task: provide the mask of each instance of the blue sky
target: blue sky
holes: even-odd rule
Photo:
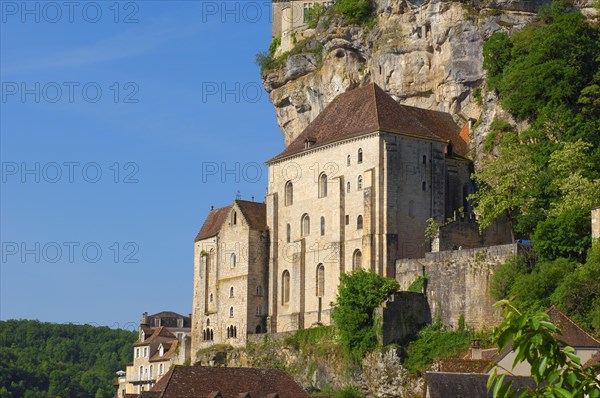
[[[267,182],[265,161],[283,149],[283,139],[266,92],[262,88],[254,54],[267,48],[270,41],[270,1],[121,1],[74,2],[70,7],[61,2],[16,2],[1,0],[0,77],[2,88],[0,103],[1,207],[0,318],[96,324],[129,328],[135,327],[143,311],[171,310],[186,314],[192,310],[193,240],[211,206],[229,205],[239,191],[243,199],[264,200]]]

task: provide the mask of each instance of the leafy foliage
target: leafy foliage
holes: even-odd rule
[[[540,8],[540,20],[510,37],[503,33],[494,33],[484,47],[484,65],[488,73],[487,85],[498,92],[502,105],[516,117],[530,122],[530,128],[520,133],[513,132],[505,125],[493,124],[484,147],[488,153],[494,152],[495,157],[488,157],[474,176],[481,188],[472,198],[483,228],[499,217],[506,217],[512,222],[515,235],[525,238],[533,238],[536,251],[544,261],[562,257],[582,260],[591,242],[589,238],[589,210],[600,204],[600,78],[600,28],[589,23],[581,13],[572,11],[566,1],[556,1],[549,6]]]
[[[579,264],[575,261],[563,258],[552,260],[540,261],[532,270],[523,257],[515,257],[510,259],[496,270],[491,281],[491,292],[493,297],[497,299],[512,298],[518,307],[530,314],[554,305],[562,309],[579,324],[593,332],[600,333],[600,274],[600,245],[596,245],[589,252],[585,263]]]
[[[435,358],[454,357],[462,355],[468,348],[473,338],[482,339],[484,346],[491,342],[491,336],[484,332],[478,333],[460,328],[456,331],[445,329],[439,321],[422,329],[418,334],[416,339],[408,345],[407,356],[403,364],[412,374],[422,374]]]
[[[86,397],[108,398],[114,395],[112,384],[115,378],[115,372],[124,368],[126,363],[132,359],[132,345],[137,336],[136,332],[83,325],[42,323],[38,321],[20,320],[0,321],[0,397],[26,397],[30,398],[43,397]]]
[[[427,283],[428,277],[427,273],[423,275],[418,275],[413,282],[409,285],[408,290],[408,291],[418,293],[423,293]]]
[[[348,23],[353,24],[361,24],[370,25],[374,20],[374,8],[371,0],[339,0],[334,4],[333,8],[336,13],[344,15],[346,18]]]
[[[397,281],[380,276],[374,273],[361,270],[348,274],[343,273],[340,277],[340,285],[333,309],[332,318],[338,333],[338,338],[344,349],[348,358],[358,363],[364,355],[377,347],[377,332],[374,311],[389,295],[397,290],[399,286]]]
[[[556,326],[551,323],[547,314],[540,312],[530,316],[520,313],[509,301],[505,300],[497,303],[506,307],[505,318],[501,325],[495,330],[494,338],[500,350],[510,343],[516,355],[513,367],[522,362],[527,362],[531,368],[531,375],[537,385],[536,390],[521,392],[510,392],[511,381],[504,382],[505,375],[498,375],[496,368],[488,380],[488,390],[492,389],[494,398],[511,398],[515,397],[526,398],[532,397],[581,398],[585,397],[594,398],[600,397],[600,383],[596,378],[595,372],[600,369],[598,365],[583,369],[581,361],[575,354],[573,347],[565,346],[557,339],[556,334],[560,332]]]

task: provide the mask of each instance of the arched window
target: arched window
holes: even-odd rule
[[[288,206],[292,205],[293,203],[293,185],[291,181],[288,181],[285,186],[285,205]]]
[[[209,327],[210,325],[210,320],[208,317],[206,321],[206,326]]]
[[[363,159],[363,152],[362,148],[359,148],[358,150],[357,159],[357,163],[362,163]]]
[[[203,330],[203,341],[206,341],[207,339],[206,334],[206,330]]]
[[[310,234],[310,217],[306,214],[304,214],[301,219],[301,234],[302,236],[306,236]]]
[[[229,310],[230,317],[233,317],[234,315],[234,308],[232,307],[230,307],[230,312]]]
[[[291,226],[292,225],[288,224],[286,226],[286,241],[288,244],[291,240]]]
[[[235,267],[236,265],[236,257],[235,253],[232,253],[230,257],[230,265],[231,267]]]
[[[351,156],[349,155],[347,155],[347,166],[350,166],[351,164]]]
[[[327,195],[327,175],[324,173],[322,173],[319,177],[319,197],[326,197]]]
[[[324,272],[325,272],[323,264],[319,264],[317,267],[316,272],[316,296],[321,298],[324,294]]]
[[[353,263],[353,270],[358,270],[362,268],[362,255],[361,251],[357,249],[357,250],[354,251],[353,256],[352,265]]]
[[[230,287],[230,298],[233,298],[234,296],[234,287],[232,287],[234,286]]]
[[[226,330],[227,336],[227,338],[230,338],[231,336],[231,326],[228,326]]]
[[[351,189],[351,183],[348,181],[346,185],[346,191],[349,193]]]
[[[210,329],[209,332],[210,336],[209,340],[212,340],[210,341],[214,340],[214,334],[212,329]]]
[[[357,188],[358,190],[362,190],[363,186],[363,180],[362,176],[358,176],[357,181]]]
[[[235,326],[233,326],[233,337],[237,337],[237,327]]]
[[[285,270],[282,275],[282,304],[286,304],[289,302],[290,298],[290,275],[289,271]]]
[[[325,233],[325,219],[322,215],[320,218],[320,234],[322,237]]]
[[[362,215],[359,215],[357,218],[357,229],[362,229],[363,227],[363,219]]]
[[[234,225],[237,224],[237,213],[238,212],[234,211],[232,213],[232,222]]]

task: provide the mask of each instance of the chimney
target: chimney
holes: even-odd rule
[[[482,358],[482,354],[481,343],[480,339],[473,339],[471,343],[471,359],[474,360],[481,360]]]
[[[146,312],[144,312],[142,316],[141,322],[139,322],[143,325],[147,325],[148,319],[148,313]]]

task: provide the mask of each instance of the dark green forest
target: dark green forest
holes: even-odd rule
[[[517,131],[511,121],[498,119],[492,123],[484,147],[488,152],[474,176],[480,190],[471,197],[482,225],[487,226],[497,218],[504,217],[512,222],[515,237],[533,241],[533,253],[527,258],[514,258],[499,268],[492,282],[492,294],[497,299],[512,298],[518,307],[528,312],[543,310],[553,304],[565,311],[577,322],[596,334],[600,333],[600,246],[592,250],[590,210],[600,204],[600,31],[597,23],[590,22],[567,1],[560,0],[539,9],[537,22],[514,34],[494,33],[483,47],[484,67],[487,72],[487,89],[496,93],[503,108],[526,127]]]
[[[132,359],[132,346],[137,337],[137,332],[84,325],[46,323],[30,320],[9,320],[0,322],[0,397],[39,398],[53,397],[74,398],[108,398],[113,396],[115,391],[112,385],[116,378],[115,372],[121,369]]]

